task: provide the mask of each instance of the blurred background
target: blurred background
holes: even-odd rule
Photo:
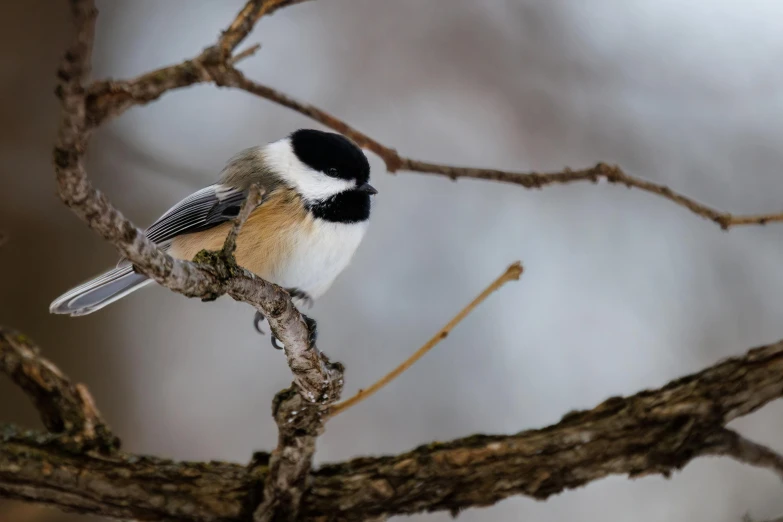
[[[409,174],[390,175],[372,154],[373,184],[379,189],[370,230],[353,263],[311,312],[320,325],[319,347],[347,366],[346,397],[380,377],[412,352],[512,261],[521,258],[527,269],[520,283],[506,285],[431,353],[381,393],[330,422],[317,450],[318,462],[404,451],[420,444],[478,433],[510,433],[555,422],[570,409],[591,407],[608,397],[656,386],[754,346],[783,338],[783,225],[734,229],[728,233],[664,199],[624,188],[586,184],[527,191],[520,187]],[[249,76],[324,108],[405,155],[424,160],[519,170],[581,168],[600,161],[617,162],[630,173],[664,184],[724,211],[757,213],[783,208],[783,3],[772,1],[622,1],[321,0],[289,8],[263,20],[244,44],[263,43],[262,51],[240,65]],[[71,30],[65,1],[30,0],[0,3],[0,120],[0,230],[8,237],[0,252],[0,323],[27,332],[70,377],[87,384],[127,450],[182,459],[248,461],[254,450],[273,448],[277,433],[270,414],[271,399],[292,380],[283,356],[252,329],[253,310],[224,298],[206,305],[156,287],[143,290],[88,318],[49,316],[50,300],[115,263],[117,255],[57,200],[50,156],[58,115],[53,75]],[[133,109],[100,130],[91,142],[89,171],[95,184],[139,226],[146,226],[178,199],[213,181],[225,161],[236,151],[315,124],[299,115],[238,91],[198,86],[164,96],[152,105]],[[460,521],[640,521],[738,522],[745,513],[762,520],[783,513],[780,484],[771,473],[722,459],[699,459],[669,479],[612,477],[541,502],[520,497],[460,514]],[[213,42],[244,2],[101,0],[95,56],[96,76],[125,78],[190,57]],[[775,403],[734,425],[742,433],[783,452],[783,404]],[[0,381],[0,419],[39,427],[35,412],[20,392]],[[0,520],[15,522],[85,521],[82,517],[14,503],[0,503]],[[446,522],[445,513],[410,518]]]

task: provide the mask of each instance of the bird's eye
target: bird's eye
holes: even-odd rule
[[[338,176],[338,171],[336,168],[332,167],[333,168],[329,168],[327,172],[329,176],[336,177]]]

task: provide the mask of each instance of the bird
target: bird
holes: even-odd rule
[[[277,141],[244,149],[230,159],[219,174],[217,182],[199,190],[179,201],[144,231],[145,236],[176,259],[191,260],[202,249],[219,251],[252,186],[257,186],[261,195],[261,202],[250,214],[236,239],[235,257],[237,264],[264,279],[283,287],[298,302],[312,302],[322,296],[349,264],[367,231],[375,188],[369,184],[370,165],[363,151],[352,141],[340,134],[311,129],[300,129]],[[121,260],[118,266],[66,292],[51,303],[50,313],[81,316],[93,313],[152,282],[148,277],[135,271],[129,262]],[[317,333],[315,321],[304,315],[313,343]],[[256,330],[263,317],[258,311],[253,320]],[[281,344],[272,336],[272,345],[279,349]]]

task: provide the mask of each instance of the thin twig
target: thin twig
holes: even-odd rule
[[[716,436],[724,440],[724,444],[716,449],[717,454],[729,456],[740,462],[753,466],[765,468],[771,470],[783,481],[783,456],[768,447],[750,440],[731,429],[725,428]]]
[[[260,18],[273,13],[278,9],[306,1],[308,0],[248,0],[245,5],[219,39],[217,46],[226,58],[231,55],[234,49],[246,38]]]
[[[567,169],[558,172],[542,173],[534,172],[524,173],[490,169],[463,167],[425,162],[401,156],[394,149],[384,145],[325,111],[307,103],[299,101],[277,90],[249,79],[237,69],[231,67],[220,80],[221,84],[240,89],[298,112],[350,138],[360,146],[378,155],[384,162],[389,172],[406,171],[445,176],[453,180],[465,178],[494,181],[518,185],[530,189],[539,189],[547,186],[577,182],[596,182],[602,179],[614,184],[619,184],[660,196],[688,209],[695,214],[712,221],[725,230],[733,226],[762,225],[773,222],[783,222],[783,212],[757,215],[734,215],[714,209],[676,192],[666,186],[628,175],[618,166],[601,163],[589,168],[577,170]]]
[[[413,354],[401,364],[368,388],[360,391],[350,398],[331,407],[328,416],[333,417],[364,400],[392,381],[414,364],[441,341],[446,338],[455,327],[490,295],[508,282],[519,279],[523,271],[521,263],[517,261],[508,267],[505,272],[488,286],[453,318],[437,333]]]
[[[230,57],[226,62],[230,65],[234,65],[239,62],[255,54],[261,48],[261,44],[255,44]]]
[[[244,37],[249,31],[245,24],[281,7],[307,0],[281,0],[264,2],[250,0],[217,46],[221,51],[216,58],[209,52],[213,47],[193,59],[157,70],[131,80],[97,82],[89,88],[87,108],[89,124],[96,126],[108,118],[117,116],[132,106],[149,103],[168,91],[204,82],[240,89],[300,113],[350,138],[360,146],[378,155],[384,162],[388,172],[406,171],[444,176],[454,180],[462,178],[493,181],[517,185],[529,189],[539,189],[549,186],[579,182],[596,182],[600,180],[633,188],[667,199],[716,224],[725,230],[736,226],[759,225],[783,221],[783,212],[737,215],[715,209],[677,192],[667,186],[629,175],[618,166],[600,163],[588,168],[574,170],[569,168],[555,172],[518,172],[490,169],[455,166],[421,161],[399,155],[396,150],[381,143],[318,107],[295,99],[271,87],[251,80],[233,66],[239,57],[244,57],[249,51],[244,51],[232,59],[229,54],[238,44],[237,37]]]
[[[253,211],[258,207],[264,195],[264,191],[260,188],[258,184],[252,184],[249,189],[246,199],[242,204],[239,212],[233,223],[231,228],[225,239],[222,249],[222,255],[227,258],[233,257],[236,249],[236,241],[240,232],[242,227],[250,216]]]

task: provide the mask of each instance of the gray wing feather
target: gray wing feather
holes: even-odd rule
[[[179,235],[208,229],[236,217],[252,183],[259,184],[267,195],[282,184],[280,179],[267,169],[259,156],[262,152],[259,147],[251,147],[240,152],[231,158],[220,174],[220,183],[202,189],[182,200],[164,214],[146,230],[145,235],[155,243],[163,243]]]
[[[164,214],[145,231],[145,235],[152,241],[156,243],[163,243],[179,235],[207,229],[234,218],[238,213],[242,203],[246,197],[246,191],[220,185],[211,185],[189,196],[178,203]]]
[[[237,216],[251,184],[258,183],[267,195],[280,185],[281,181],[269,171],[259,157],[260,149],[256,147],[244,150],[231,159],[221,173],[220,182],[200,190],[182,200],[165,213],[145,231],[145,235],[164,249],[168,247],[168,242],[178,235],[205,230],[230,220]],[[123,297],[150,282],[144,275],[135,273],[127,261],[121,260],[118,267],[73,289],[53,302],[49,308],[52,313],[75,315],[87,315]]]
[[[98,310],[119,299],[150,282],[144,275],[135,273],[130,265],[116,268],[73,289],[56,299],[50,306],[50,312],[57,314],[67,314],[73,316],[86,315]]]
[[[151,240],[165,248],[169,247],[165,243],[178,235],[210,228],[231,219],[238,214],[240,207],[246,196],[245,191],[221,185],[211,185],[187,197],[170,209],[146,230],[145,235]],[[50,306],[50,312],[59,314],[84,315],[94,312],[132,292],[150,282],[144,275],[135,273],[132,266],[125,260],[121,260],[117,267],[71,290],[54,301]]]

